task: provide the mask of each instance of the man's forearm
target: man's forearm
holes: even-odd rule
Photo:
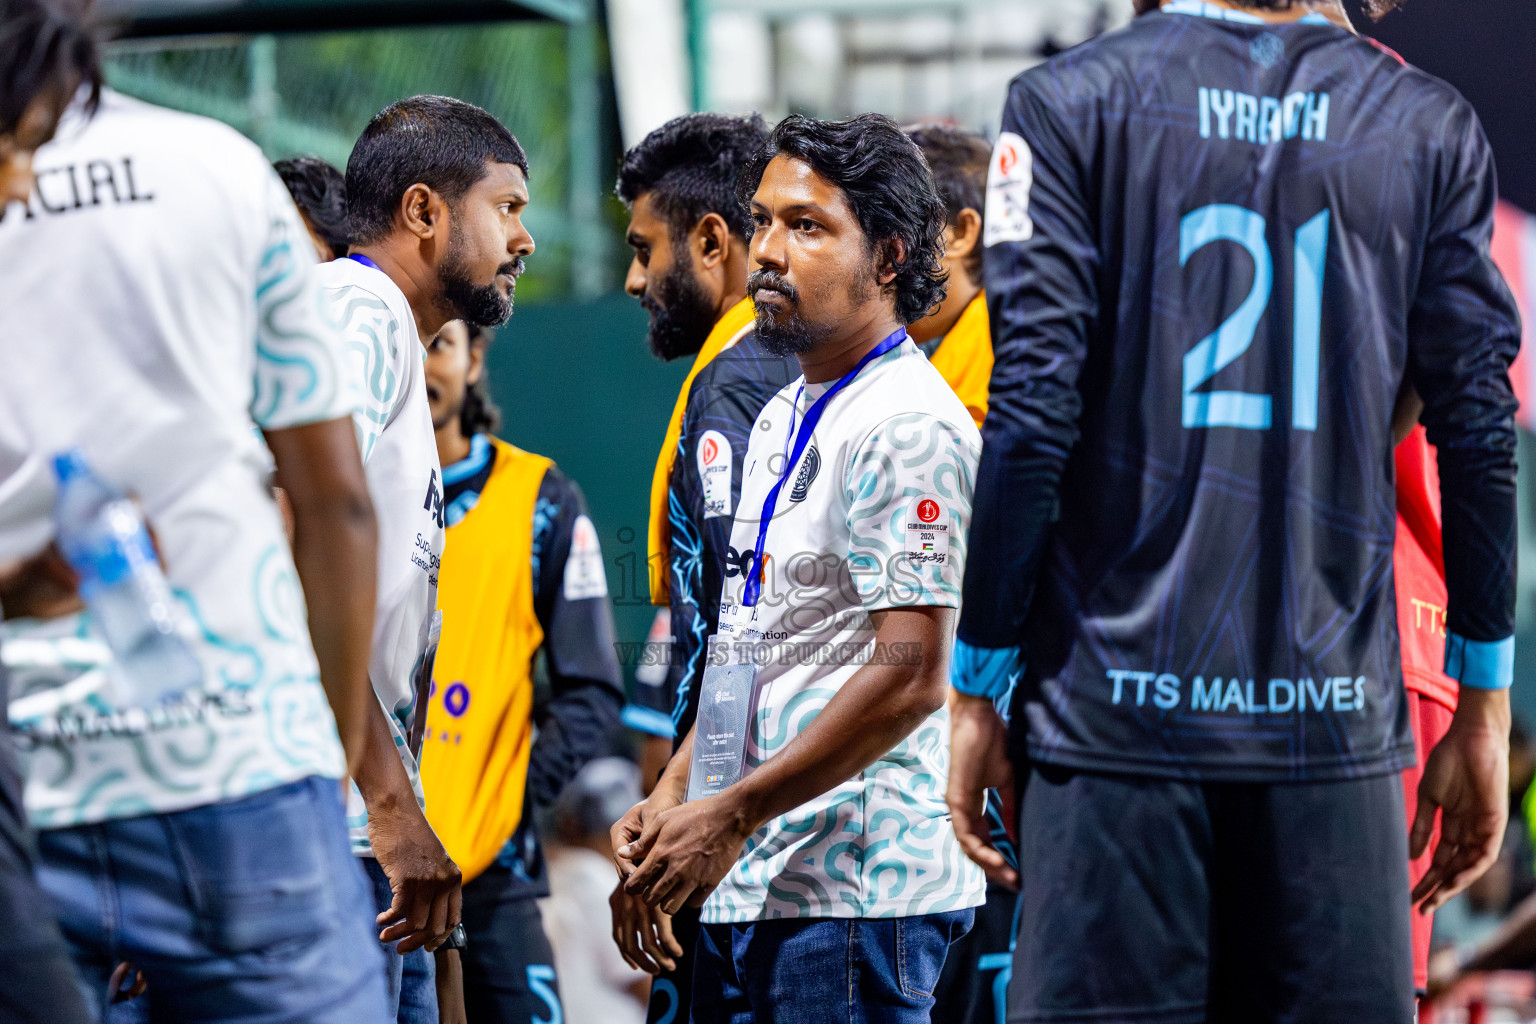
[[[691,767],[692,750],[696,728],[691,728],[672,756],[651,794],[651,799],[679,803],[686,799],[687,784]]]
[[[1058,510],[1061,478],[1066,458],[1057,443],[1042,431],[1019,437],[1007,436],[1000,425],[988,431],[978,471],[963,584],[963,610],[957,633],[959,639],[979,648],[1000,649],[1016,645],[1033,598],[1037,575]]]
[[[439,1024],[457,1024],[465,1019],[461,953],[456,949],[439,949],[434,953],[435,985],[439,1008]]]
[[[528,793],[534,807],[551,805],[564,787],[583,765],[607,752],[620,727],[621,699],[609,684],[596,680],[563,680],[556,685],[557,693],[550,703],[530,755]]]
[[[381,813],[406,807],[417,808],[415,794],[386,719],[384,709],[370,689],[366,712],[366,742],[354,778],[369,813]]]
[[[1515,557],[1518,545],[1518,519],[1512,438],[1507,451],[1501,446],[1462,450],[1443,448],[1438,451],[1443,517],[1442,533],[1448,598],[1448,630],[1467,639],[1484,643],[1504,641],[1514,633],[1515,582]]]
[[[341,515],[297,520],[293,553],[309,613],[309,626],[323,685],[354,771],[366,730],[366,705],[376,703],[368,676],[375,598],[374,568],[377,557],[377,540],[374,532]],[[350,571],[338,571],[338,566],[355,567]]]
[[[279,480],[294,519],[293,559],[304,593],[310,632],[323,685],[348,757],[349,770],[355,772],[366,742],[366,705],[376,703],[368,676],[375,607],[378,546],[376,521],[349,418],[266,432],[266,437],[278,466]]]

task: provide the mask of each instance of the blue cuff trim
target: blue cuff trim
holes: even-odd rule
[[[1000,648],[986,648],[976,647],[957,639],[954,645],[950,669],[950,684],[956,690],[969,696],[996,699],[1006,694],[1011,687],[1015,674],[1022,663],[1022,653],[1018,647]]]
[[[624,707],[621,713],[621,721],[626,727],[655,736],[670,739],[675,738],[675,728],[671,717],[663,712],[639,705],[630,704]]]
[[[1499,641],[1473,641],[1452,632],[1447,635],[1444,672],[1465,687],[1489,690],[1507,689],[1512,685],[1515,643],[1513,636]]]

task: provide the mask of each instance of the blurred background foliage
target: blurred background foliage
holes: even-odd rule
[[[186,40],[126,40],[113,45],[108,74],[113,86],[133,96],[226,121],[259,143],[271,159],[307,153],[322,157],[343,169],[354,141],[373,114],[399,98],[422,93],[448,94],[482,106],[508,125],[529,153],[533,202],[527,220],[539,247],[518,292],[520,301],[537,302],[571,294],[594,295],[613,288],[619,273],[622,208],[606,196],[619,153],[611,90],[606,88],[605,48],[592,25],[527,22],[250,37],[196,37]],[[596,244],[579,247],[583,232],[602,234]]]

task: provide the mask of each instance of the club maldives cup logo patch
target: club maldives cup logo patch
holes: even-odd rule
[[[719,430],[709,430],[702,435],[696,449],[696,462],[702,490],[705,518],[730,517],[733,511],[732,480],[733,467],[731,442]]]
[[[1002,242],[1023,242],[1033,238],[1034,227],[1030,213],[1030,195],[1033,179],[1033,155],[1028,143],[1018,134],[1003,130],[999,136],[988,171],[984,218],[984,246],[989,247]]]
[[[943,566],[947,564],[951,528],[947,505],[942,498],[932,493],[918,495],[911,499],[907,511],[905,529],[905,555],[912,564]]]

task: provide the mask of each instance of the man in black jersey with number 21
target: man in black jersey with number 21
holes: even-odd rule
[[[1448,607],[1446,670],[1462,687],[1452,727],[1427,759],[1411,844],[1422,849],[1439,812],[1443,836],[1413,901],[1433,909],[1472,881],[1495,856],[1504,827],[1516,551],[1514,401],[1507,374],[1521,334],[1515,305],[1487,252],[1496,193],[1490,150],[1473,111],[1452,89],[1353,34],[1340,0],[1140,0],[1133,23],[1028,71],[1012,83],[988,180],[985,276],[996,353],[956,652],[950,808],[968,853],[997,877],[1020,884],[1023,907],[1010,995],[1010,1021],[1404,1023],[1413,1017],[1405,821],[1398,772],[1414,758],[1400,668],[1392,563],[1395,518],[1392,412],[1400,391],[1416,389],[1441,472]],[[1017,877],[987,844],[982,793],[1017,770],[1023,795]],[[990,703],[1017,678],[1010,738]]]

